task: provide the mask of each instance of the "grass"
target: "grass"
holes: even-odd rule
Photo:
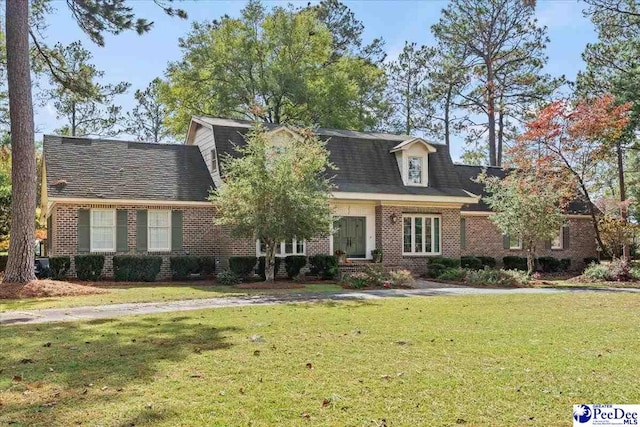
[[[169,284],[142,284],[134,286],[130,285],[109,287],[110,293],[84,296],[74,296],[55,298],[36,298],[0,300],[0,311],[19,310],[32,310],[50,308],[61,308],[121,303],[164,301],[224,297],[262,294],[269,293],[329,292],[342,291],[341,287],[334,284],[307,284],[301,289],[258,290],[246,289],[240,289],[233,286],[173,285]]]
[[[640,383],[636,380],[640,356],[640,339],[637,314],[640,309],[640,296],[632,294],[566,294],[413,298],[399,298],[362,302],[247,307],[124,318],[88,322],[0,328],[3,350],[0,354],[0,425],[35,426],[65,425],[154,426],[291,425],[312,426],[517,425],[570,425],[573,403],[628,403],[640,401]]]

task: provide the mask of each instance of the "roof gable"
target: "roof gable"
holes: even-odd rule
[[[402,142],[391,149],[390,152],[394,152],[407,150],[415,144],[422,144],[429,153],[433,153],[437,151],[435,147],[431,144],[421,138],[412,138]]]

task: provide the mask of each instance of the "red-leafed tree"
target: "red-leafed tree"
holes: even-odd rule
[[[613,96],[608,94],[597,98],[572,103],[567,101],[555,101],[541,110],[536,118],[526,125],[526,131],[510,151],[512,161],[518,169],[531,171],[538,179],[555,182],[557,186],[574,187],[576,197],[583,200],[587,205],[591,215],[597,242],[600,248],[605,248],[600,233],[597,219],[598,211],[594,204],[590,188],[598,172],[598,164],[615,154],[615,142],[619,139],[629,123],[630,104],[617,105]]]

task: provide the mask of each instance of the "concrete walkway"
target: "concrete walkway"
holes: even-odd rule
[[[197,310],[256,305],[267,305],[329,301],[370,300],[377,300],[382,298],[428,296],[459,295],[541,294],[549,294],[575,292],[625,292],[640,293],[640,289],[616,288],[595,289],[573,288],[527,288],[505,289],[486,289],[422,282],[418,284],[418,289],[406,289],[375,290],[358,292],[350,291],[331,293],[307,293],[218,298],[184,300],[164,302],[113,304],[108,305],[23,311],[8,311],[0,313],[0,325],[27,324],[100,319],[123,316]]]

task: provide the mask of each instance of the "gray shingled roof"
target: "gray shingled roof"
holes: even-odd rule
[[[401,142],[413,138],[410,136],[319,128],[315,132],[327,143],[327,147],[330,152],[330,161],[339,169],[331,173],[335,176],[334,181],[339,191],[352,192],[468,197],[458,178],[447,147],[440,144],[433,144],[437,151],[429,155],[429,187],[404,186],[395,156],[390,150]],[[233,145],[240,146],[245,143],[244,136],[251,127],[251,123],[237,120],[198,117],[198,119],[212,125],[218,154],[237,155]],[[266,128],[273,128],[278,126],[266,124]]]
[[[205,201],[214,184],[198,147],[192,146],[66,137],[44,135],[44,156],[47,175],[47,189],[49,197],[120,199],[182,201]]]
[[[463,165],[455,164],[455,169],[458,174],[461,183],[466,190],[474,194],[485,197],[487,193],[483,184],[473,181],[485,169],[488,176],[495,176],[502,179],[507,175],[507,170],[497,167]],[[567,205],[566,214],[589,214],[588,203],[581,200],[575,200]],[[491,211],[490,207],[481,200],[479,204],[464,205],[462,211]]]

